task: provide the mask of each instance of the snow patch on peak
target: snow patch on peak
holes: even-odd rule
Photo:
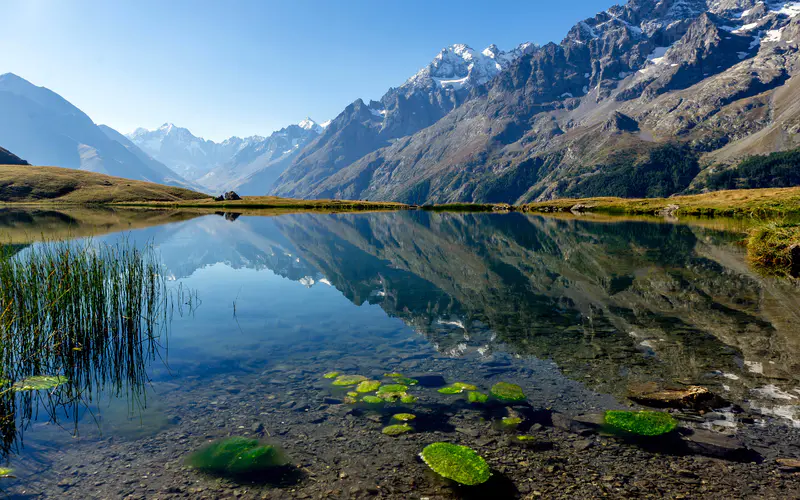
[[[298,126],[306,130],[312,130],[318,133],[322,132],[322,126],[309,117],[306,117],[305,119],[298,123]]]
[[[408,88],[428,88],[432,82],[437,87],[457,90],[463,88],[468,88],[486,83],[498,73],[508,67],[514,60],[534,50],[536,45],[529,43],[525,43],[509,51],[501,51],[494,43],[479,53],[465,44],[454,44],[441,50],[429,65],[423,68],[402,86]]]

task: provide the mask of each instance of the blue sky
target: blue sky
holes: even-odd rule
[[[0,73],[11,72],[57,92],[87,113],[95,122],[107,124],[125,133],[139,126],[154,128],[168,121],[188,128],[196,135],[219,141],[232,135],[263,135],[309,116],[320,122],[332,118],[356,98],[377,99],[390,87],[400,85],[448,44],[465,43],[479,51],[494,42],[504,50],[526,41],[541,43],[560,41],[574,23],[616,3],[612,0],[572,0],[568,3],[535,0],[517,1],[350,0],[330,1],[291,0],[273,1],[138,0],[134,1],[82,0],[1,0],[0,13],[4,28],[0,32]]]

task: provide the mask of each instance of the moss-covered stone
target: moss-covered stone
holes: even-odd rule
[[[333,379],[339,376],[340,374],[341,373],[337,371],[334,371],[326,373],[323,376],[323,378],[328,379]]]
[[[262,444],[258,440],[241,437],[232,437],[217,441],[203,448],[189,456],[186,463],[199,470],[211,473],[225,475],[247,475],[262,472],[271,468],[285,465],[287,462],[280,449],[271,445]]]
[[[402,434],[412,431],[413,429],[409,424],[404,423],[402,424],[391,425],[386,427],[382,430],[383,434],[391,436],[396,436]]]
[[[492,387],[490,392],[495,397],[501,401],[508,402],[515,402],[524,401],[526,398],[522,389],[519,385],[503,382],[499,382]]]
[[[18,381],[13,386],[15,391],[20,392],[44,390],[49,390],[64,384],[68,381],[67,377],[61,376],[39,375],[41,376],[31,376]]]
[[[518,417],[503,417],[500,421],[500,427],[505,430],[510,430],[514,429],[522,423],[522,418]]]
[[[401,396],[400,401],[405,404],[413,404],[415,403],[419,400],[416,396],[408,394],[404,394],[406,395]]]
[[[477,391],[470,391],[468,394],[468,401],[471,403],[484,403],[488,401],[488,395]]]
[[[380,393],[404,393],[408,390],[408,386],[401,384],[388,384],[379,387],[378,392]]]
[[[350,391],[346,393],[346,395],[352,398],[356,398],[360,395],[358,392],[354,391]]]
[[[434,471],[441,476],[465,485],[476,485],[484,483],[490,478],[491,474],[488,464],[473,450],[469,447],[439,442],[426,446],[420,455],[423,461]]]
[[[438,392],[444,394],[457,394],[461,393],[465,391],[474,391],[478,388],[471,384],[460,382],[456,382],[448,386],[437,390]]]
[[[357,401],[356,397],[348,396],[344,398],[344,403],[347,404],[355,404]]]
[[[397,372],[394,372],[390,373],[384,373],[384,377],[391,378],[402,378],[403,376],[403,374]]]
[[[362,398],[362,402],[369,404],[382,404],[385,400],[381,398],[373,395],[367,395]]]
[[[376,391],[381,386],[381,382],[372,380],[367,380],[357,384],[356,391],[360,393],[367,393]]]
[[[606,412],[604,418],[605,423],[613,429],[641,436],[656,436],[665,434],[674,431],[677,426],[677,422],[672,416],[665,412],[653,411],[624,411],[612,410]]]
[[[363,376],[359,375],[340,375],[331,383],[335,386],[353,386],[367,380],[367,378]]]
[[[402,421],[404,422],[413,420],[417,417],[413,414],[407,413],[399,413],[392,416],[392,419]]]

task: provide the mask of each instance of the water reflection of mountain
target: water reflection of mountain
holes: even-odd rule
[[[737,401],[757,399],[759,404],[791,415],[800,371],[800,294],[792,284],[764,279],[748,270],[737,235],[688,226],[639,222],[601,223],[509,214],[432,214],[423,211],[373,214],[304,214],[275,217],[241,217],[235,220],[212,216],[132,233],[155,244],[170,272],[178,277],[191,275],[196,269],[222,262],[235,268],[263,268],[308,285],[320,280],[332,284],[354,303],[378,303],[390,315],[401,318],[449,355],[474,351],[485,354],[498,347],[555,361],[565,373],[601,391],[622,394],[632,382],[657,380],[706,384]]]
[[[297,250],[353,302],[378,301],[389,314],[403,318],[446,352],[457,353],[474,348],[486,353],[497,340],[515,351],[555,360],[565,372],[603,391],[619,393],[635,381],[701,382],[728,391],[736,401],[753,396],[752,390],[773,384],[783,391],[783,403],[790,402],[800,371],[800,297],[792,284],[762,279],[748,269],[734,235],[680,225],[631,222],[609,224],[519,215],[460,215],[413,212],[375,215],[294,216],[277,218],[275,222],[296,245]]]

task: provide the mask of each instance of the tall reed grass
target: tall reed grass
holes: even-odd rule
[[[160,354],[176,299],[182,306],[186,290],[178,289],[178,298],[169,290],[158,259],[152,247],[140,248],[124,240],[114,245],[84,242],[44,242],[22,249],[0,248],[0,431],[3,445],[0,452],[8,452],[24,426],[18,426],[16,421],[30,422],[43,409],[52,421],[60,414],[70,415],[77,426],[81,406],[89,404],[101,392],[117,396],[124,393],[135,398],[144,397],[142,389],[147,380],[145,364]],[[19,391],[19,381],[37,375],[59,375],[68,379],[65,384],[49,391]]]

